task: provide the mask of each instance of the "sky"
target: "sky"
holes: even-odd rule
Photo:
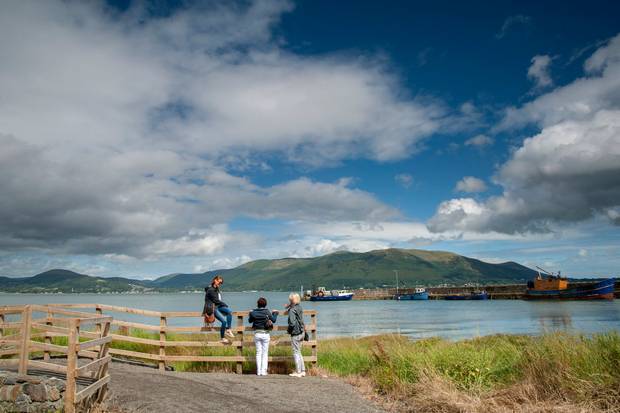
[[[65,268],[93,275],[150,278],[177,272],[196,272],[233,267],[258,258],[311,257],[342,250],[359,252],[394,247],[450,251],[494,263],[512,261],[581,277],[617,276],[620,265],[620,19],[620,4],[613,2],[521,2],[309,1],[46,1],[8,0],[0,8],[0,276],[29,276],[51,268]]]

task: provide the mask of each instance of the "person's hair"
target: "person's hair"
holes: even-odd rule
[[[222,276],[218,275],[214,276],[211,282],[211,286],[212,285],[217,281],[223,281],[223,280]]]
[[[299,304],[301,300],[300,295],[297,293],[290,293],[289,296],[289,301],[294,304]]]
[[[265,308],[267,305],[267,301],[264,297],[260,297],[257,301],[257,304],[258,308]]]

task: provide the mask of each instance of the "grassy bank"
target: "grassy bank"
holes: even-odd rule
[[[366,385],[384,400],[391,402],[398,411],[425,412],[552,411],[620,411],[620,333],[608,333],[588,337],[562,334],[551,334],[540,337],[518,336],[490,336],[456,342],[434,339],[411,341],[401,336],[380,336],[361,339],[338,339],[321,341],[318,366],[328,372]]]

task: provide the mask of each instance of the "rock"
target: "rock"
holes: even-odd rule
[[[38,384],[28,383],[23,386],[24,393],[28,395],[32,401],[38,402],[42,402],[47,401],[48,397],[45,384]]]
[[[0,388],[0,401],[14,401],[14,400],[12,396],[13,387],[15,386],[9,385],[5,385],[1,387]]]
[[[55,401],[59,400],[61,397],[61,392],[57,387],[53,386],[49,386],[48,388],[47,386],[47,396],[48,400]]]
[[[17,384],[16,378],[12,376],[7,376],[4,382],[4,385],[13,385]]]
[[[59,392],[63,392],[64,391],[66,387],[66,383],[62,380],[55,378],[49,378],[51,379],[47,380],[47,384],[50,386],[56,387],[59,391]]]

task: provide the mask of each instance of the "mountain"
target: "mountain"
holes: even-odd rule
[[[0,277],[0,291],[7,292],[35,293],[48,292],[61,292],[65,293],[76,292],[88,293],[89,292],[136,292],[150,289],[141,281],[118,277],[95,277],[67,270],[59,269],[53,269],[36,275],[31,277],[19,278]]]
[[[225,277],[225,287],[229,290],[298,290],[301,284],[308,288],[315,286],[324,286],[328,288],[372,288],[395,284],[395,269],[399,274],[400,286],[478,283],[483,284],[506,283],[524,283],[535,276],[536,272],[517,263],[511,262],[492,264],[448,252],[407,249],[386,249],[362,253],[338,252],[315,258],[289,258],[269,260],[265,259],[249,262],[233,269],[214,271],[201,274],[178,274],[173,277],[165,276],[165,282],[157,283],[162,279],[155,280],[154,285],[167,288],[202,288],[217,272]]]
[[[395,271],[398,271],[400,286],[459,284],[474,283],[483,285],[501,283],[524,283],[535,276],[536,272],[515,262],[493,264],[447,252],[410,249],[386,249],[362,253],[338,252],[314,258],[263,259],[249,262],[236,268],[213,271],[197,274],[171,274],[152,280],[136,280],[118,277],[114,278],[94,277],[65,270],[52,270],[27,278],[14,278],[0,277],[0,291],[11,292],[122,292],[202,290],[216,274],[224,275],[226,291],[252,290],[298,290],[301,284],[306,288],[314,286],[324,286],[329,289],[338,288],[369,288],[395,285]]]

